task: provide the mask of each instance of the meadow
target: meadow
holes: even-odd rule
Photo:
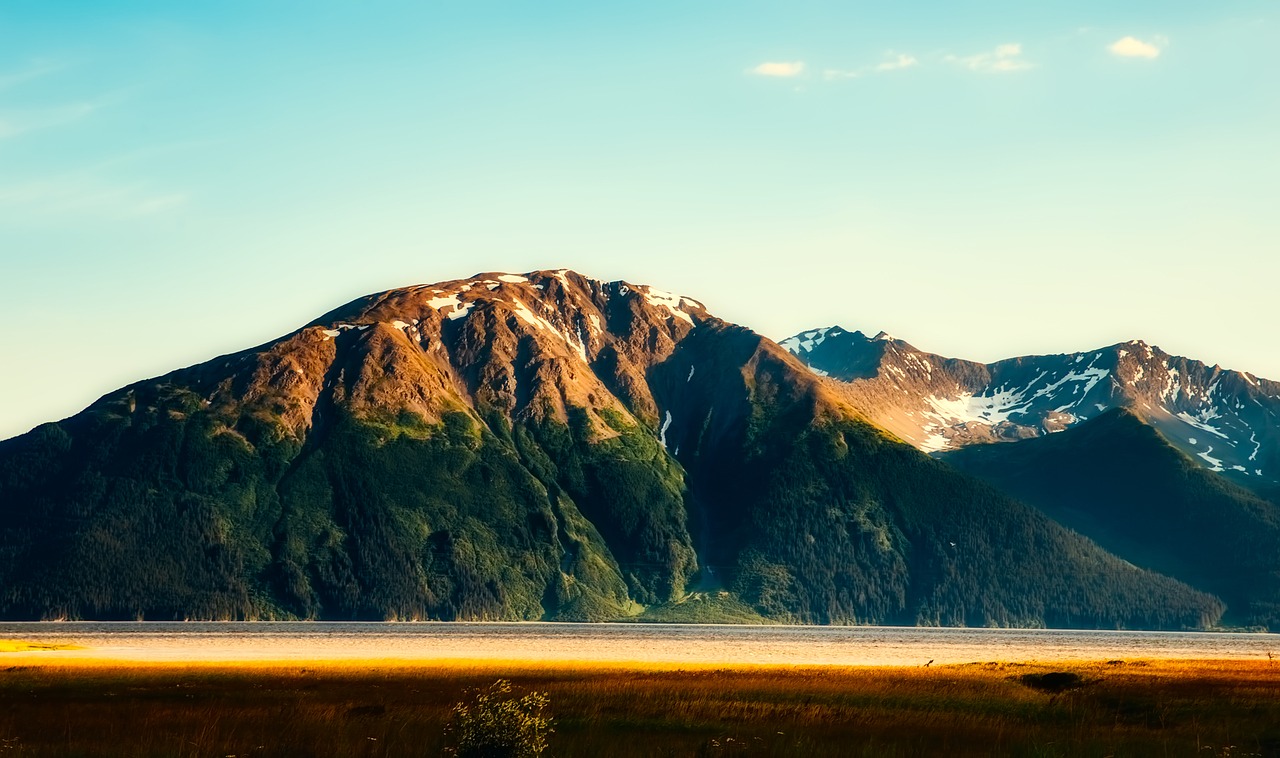
[[[1047,664],[985,663],[907,668],[584,665],[538,665],[530,662],[405,664],[387,661],[310,664],[145,664],[0,658],[0,753],[4,756],[437,756],[445,749],[444,727],[453,706],[471,691],[504,677],[519,690],[547,692],[555,723],[548,753],[555,756],[1037,756],[1280,756],[1280,667],[1270,661],[1141,661]]]

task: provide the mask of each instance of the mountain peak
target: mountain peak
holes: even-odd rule
[[[1280,479],[1280,426],[1280,384],[1170,354],[1137,338],[1091,351],[1016,357],[984,365],[920,352],[884,332],[862,342],[825,340],[817,329],[782,343],[815,372],[844,383],[843,393],[864,415],[926,452],[937,452],[977,443],[1019,440],[1063,431],[1115,408],[1127,408],[1160,431],[1174,445],[1210,469],[1242,482]]]

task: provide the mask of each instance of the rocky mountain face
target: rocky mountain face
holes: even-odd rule
[[[120,389],[73,417],[0,443],[0,616],[11,618],[639,619],[1177,628],[1214,624],[1225,610],[1219,597],[1119,559],[1039,511],[896,440],[908,427],[880,426],[862,388],[823,380],[775,342],[714,317],[694,300],[642,285],[597,281],[565,270],[518,275],[494,273],[362,297],[271,343]],[[1077,372],[1105,369],[1099,358]],[[909,349],[881,339],[884,351]]]
[[[1028,439],[1068,429],[1115,408],[1125,408],[1161,432],[1169,442],[1207,468],[1252,488],[1274,487],[1280,480],[1280,383],[1171,355],[1138,340],[1083,353],[1019,357],[986,365],[922,352],[904,341],[883,333],[871,337],[834,326],[803,332],[780,343],[818,374],[837,380],[840,394],[874,422],[926,453],[951,450],[978,443]]]

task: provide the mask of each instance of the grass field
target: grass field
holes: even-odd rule
[[[369,662],[314,665],[124,665],[117,663],[11,661],[0,658],[0,757],[87,755],[144,756],[436,756],[443,750],[443,724],[467,691],[506,677],[520,689],[548,692],[555,723],[551,756],[1226,756],[1280,756],[1280,667],[1268,661],[1140,661],[1061,665],[993,663],[921,668],[751,668],[588,666],[577,667],[459,662],[415,665]]]

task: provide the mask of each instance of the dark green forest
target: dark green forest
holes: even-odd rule
[[[1116,409],[1065,432],[1013,444],[973,446],[946,454],[944,459],[963,471],[983,478],[1134,564],[1180,579],[1225,600],[1228,620],[1236,625],[1280,628],[1280,507],[1260,493],[1248,490],[1208,471],[1164,440],[1157,431],[1129,411]]]
[[[545,619],[549,620],[678,619],[831,623],[1182,629],[1216,624],[1227,590],[1202,584],[1200,591],[1167,576],[1130,565],[1035,509],[828,406],[811,380],[783,354],[744,328],[706,325],[647,373],[655,400],[675,418],[660,445],[657,421],[600,408],[516,414],[486,407],[450,411],[434,424],[406,410],[358,414],[336,403],[302,440],[289,436],[267,408],[212,407],[175,377],[116,392],[77,416],[0,444],[0,616],[11,619]],[[592,428],[592,413],[607,423],[607,434]],[[708,381],[688,383],[694,363]]]

